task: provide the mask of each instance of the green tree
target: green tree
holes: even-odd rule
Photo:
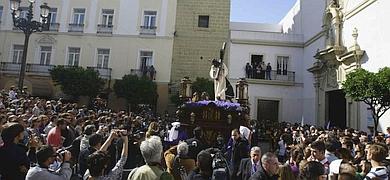
[[[92,69],[85,69],[81,67],[75,67],[55,66],[50,72],[52,79],[56,85],[60,85],[61,90],[66,94],[71,96],[76,99],[80,96],[85,96],[94,97],[103,89],[104,85],[104,81],[99,77],[99,73]]]
[[[202,94],[202,92],[207,92],[210,98],[210,100],[213,100],[214,98],[214,85],[213,81],[210,80],[206,78],[201,78],[197,77],[195,81],[193,82],[192,86],[192,90],[193,92],[197,92],[198,94]]]
[[[206,78],[203,78],[197,77],[195,81],[192,84],[192,91],[193,93],[196,92],[200,95],[203,93],[201,92],[207,92],[211,101],[212,100],[214,99],[214,86],[213,81],[210,80]],[[182,103],[179,96],[179,93],[176,93],[170,97],[170,101],[176,105],[177,106],[181,104]]]
[[[356,101],[361,101],[368,105],[371,111],[372,116],[374,121],[374,132],[376,133],[380,117],[390,108],[390,68],[386,67],[379,70],[377,74],[363,69],[358,69],[348,74],[346,79],[343,84],[343,88],[346,95],[350,97]]]
[[[157,87],[156,83],[152,81],[145,77],[143,77],[139,78],[138,76],[134,75],[124,75],[121,80],[117,80],[114,85],[114,90],[117,96],[120,97],[124,98],[127,100],[128,104],[130,104],[132,109],[136,108],[138,104],[147,104],[155,106],[158,94],[157,93]]]

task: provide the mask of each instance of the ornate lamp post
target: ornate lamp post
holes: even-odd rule
[[[192,83],[190,79],[188,78],[190,77],[185,77],[181,80],[180,85],[180,97],[183,102],[191,98],[192,96]]]
[[[20,29],[24,33],[25,37],[24,46],[20,71],[18,85],[18,89],[21,91],[23,87],[23,83],[24,79],[26,66],[28,45],[29,41],[30,35],[35,32],[41,32],[46,29],[48,28],[48,17],[50,8],[48,7],[46,2],[40,6],[41,10],[40,17],[42,18],[42,22],[40,22],[33,20],[33,5],[35,2],[35,0],[28,0],[30,4],[28,8],[28,10],[26,18],[22,17],[20,17],[21,13],[20,5],[21,1],[22,0],[10,0],[10,8],[12,12],[13,23],[16,28]]]
[[[245,78],[240,78],[240,79],[236,84],[236,99],[238,102],[239,103],[245,106],[247,105],[249,97],[248,96],[248,84]]]

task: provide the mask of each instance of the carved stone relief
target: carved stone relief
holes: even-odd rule
[[[327,72],[327,87],[330,88],[338,88],[337,75],[337,71],[335,66],[332,66],[331,68],[330,66]]]

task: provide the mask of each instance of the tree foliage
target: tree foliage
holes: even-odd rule
[[[376,133],[380,117],[390,108],[390,68],[386,67],[379,70],[377,74],[363,69],[358,69],[348,74],[345,82],[344,80],[343,86],[344,92],[355,101],[361,101],[368,105],[371,111],[374,122],[374,130]]]
[[[197,77],[195,81],[193,82],[192,86],[192,90],[193,92],[197,92],[198,94],[202,94],[202,92],[207,92],[211,100],[212,99],[214,98],[214,85],[213,81],[210,80],[205,78],[201,78]]]
[[[52,79],[56,85],[60,85],[61,90],[66,94],[72,96],[73,98],[77,98],[80,96],[85,96],[94,97],[103,89],[104,85],[104,81],[99,77],[99,73],[92,69],[85,69],[81,67],[77,67],[75,66],[71,67],[59,66],[55,66],[50,72]]]
[[[197,77],[195,81],[192,84],[192,92],[197,92],[200,96],[202,93],[203,92],[207,92],[211,101],[212,100],[214,99],[214,86],[213,81],[210,80],[206,78],[203,78]],[[170,97],[171,102],[178,106],[179,105],[182,103],[179,97],[179,94],[177,93]]]
[[[139,78],[138,76],[134,75],[124,75],[121,80],[117,80],[114,85],[114,90],[117,96],[120,97],[125,98],[130,105],[131,103],[132,107],[134,107],[139,104],[145,104],[154,105],[156,104],[157,96],[157,87],[156,83],[144,77]]]

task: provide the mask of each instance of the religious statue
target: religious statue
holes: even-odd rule
[[[213,59],[212,61],[212,65],[210,71],[210,76],[214,81],[214,90],[215,100],[224,100],[226,99],[225,94],[226,89],[227,91],[226,85],[226,81],[225,79],[228,73],[228,70],[226,65],[220,61]]]
[[[228,74],[228,69],[226,65],[224,64],[223,60],[226,47],[226,42],[224,42],[220,51],[220,58],[219,60],[215,59],[212,60],[212,65],[210,71],[210,76],[214,81],[214,91],[215,101],[223,101],[228,100],[232,102],[233,96],[234,98],[234,93],[233,88],[227,78],[226,78]]]

